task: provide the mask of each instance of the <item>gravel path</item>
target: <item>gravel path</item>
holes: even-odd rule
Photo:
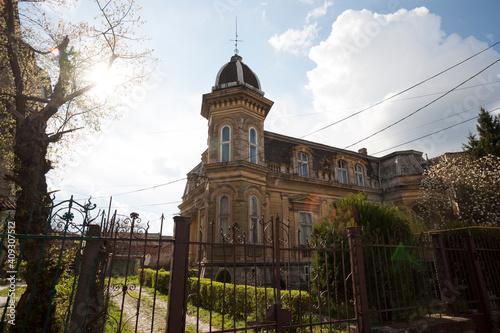
[[[122,325],[126,322],[127,327],[134,331],[137,323],[137,333],[156,332],[165,332],[167,308],[167,302],[157,297],[155,302],[154,321],[153,328],[151,329],[153,310],[153,305],[154,297],[146,290],[142,288],[141,295],[141,302],[139,312],[139,316],[137,316],[137,309],[139,290],[131,291],[132,295],[126,294],[123,306],[123,312]],[[196,330],[197,319],[195,316],[187,315],[186,324],[191,326]],[[199,320],[199,328],[198,332],[209,332],[209,325]],[[112,298],[112,300],[116,306],[121,307],[123,296],[122,294]]]

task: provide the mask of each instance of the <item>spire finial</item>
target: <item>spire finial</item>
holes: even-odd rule
[[[235,41],[235,51],[234,49],[236,56],[239,52],[238,47],[238,42],[243,42],[242,40],[238,40],[237,25],[237,16],[236,19],[235,24],[236,22],[235,29],[235,36],[236,36],[234,40],[229,40],[231,41]]]

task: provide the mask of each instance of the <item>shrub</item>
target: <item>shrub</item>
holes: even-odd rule
[[[169,290],[170,272],[169,272],[162,269],[158,272],[158,276],[156,285],[156,289],[161,293],[167,295]]]
[[[163,294],[168,295],[168,291],[170,278],[170,272],[163,269],[161,269],[158,271],[152,269],[146,268],[148,269],[141,270],[140,269],[138,273],[140,277],[140,284],[147,287],[151,287],[156,288],[159,292]]]
[[[192,305],[216,312],[236,318],[246,318],[260,321],[265,320],[265,313],[267,308],[275,302],[274,296],[275,290],[272,288],[257,288],[249,286],[224,283],[201,278],[190,278],[188,282],[188,289],[189,301]],[[284,307],[291,309],[293,321],[299,322],[302,315],[308,311],[309,301],[309,294],[304,291],[282,291],[281,293]]]

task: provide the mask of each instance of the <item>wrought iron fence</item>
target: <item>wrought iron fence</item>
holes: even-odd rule
[[[2,222],[0,232],[1,264],[0,277],[8,280],[0,331],[45,332],[233,332],[252,330],[330,332],[368,332],[371,326],[398,321],[412,322],[417,319],[443,315],[468,316],[475,320],[477,329],[487,332],[497,328],[496,315],[500,305],[500,236],[491,230],[486,232],[470,231],[460,234],[449,231],[434,234],[408,235],[397,229],[369,232],[358,227],[351,227],[343,234],[302,234],[277,217],[259,221],[249,235],[245,228],[233,225],[224,230],[218,229],[215,223],[191,233],[189,219],[175,216],[174,237],[163,236],[163,216],[158,233],[150,233],[149,223],[142,222],[138,214],[120,218],[117,214],[107,217],[89,202],[81,205],[70,199],[47,208],[50,218],[43,234],[30,234],[29,228],[21,234],[15,232],[15,221],[9,218]],[[29,241],[36,245],[38,260],[30,272],[24,250]],[[34,300],[37,292],[46,292],[42,314]],[[34,327],[28,319],[35,315],[40,319]]]
[[[436,233],[432,235],[435,250],[442,296],[445,306],[445,310],[447,315],[468,317],[474,320],[478,332],[489,332],[500,329],[500,321],[498,309],[500,297],[500,283],[498,270],[500,258],[500,228],[464,228],[459,230],[451,230],[444,232]]]
[[[157,332],[165,330],[166,301],[161,300],[155,290],[143,287],[137,274],[147,267],[155,269],[157,280],[161,267],[169,269],[173,238],[162,235],[164,219],[160,220],[160,233],[154,234],[149,233],[149,224],[143,223],[135,212],[126,218],[119,218],[116,213],[108,219],[89,202],[82,205],[71,199],[45,208],[51,212],[43,234],[30,234],[29,224],[23,235],[15,232],[15,220],[9,217],[1,223],[0,230],[1,265],[0,277],[7,282],[0,326],[0,332],[125,332],[140,331]],[[35,270],[29,270],[25,248],[30,241],[37,248],[38,258]],[[34,304],[35,294],[44,292],[50,295],[40,304]],[[34,325],[30,318],[42,318]]]
[[[411,322],[426,316],[439,315],[444,313],[436,270],[434,252],[430,236],[426,234],[418,235],[417,236],[403,232],[396,228],[389,230],[376,230],[372,232],[363,232],[363,244],[365,256],[366,280],[371,323],[382,323],[402,321]]]
[[[192,263],[196,267],[187,281],[186,290],[195,325],[196,331],[227,332],[246,331],[250,329],[259,330],[293,331],[300,330],[355,332],[356,319],[352,289],[351,272],[345,269],[350,265],[349,243],[346,235],[334,248],[328,247],[326,243],[319,240],[311,241],[305,246],[291,246],[300,243],[300,230],[291,230],[289,223],[275,217],[267,221],[259,220],[259,235],[250,238],[244,229],[236,225],[230,226],[226,232],[217,229],[213,222],[208,230],[199,229],[198,242],[190,242]],[[330,262],[334,264],[321,267],[313,262]],[[183,331],[173,321],[172,331]],[[186,254],[174,253],[174,257],[186,257]],[[172,308],[178,308],[177,304],[171,303]],[[178,297],[180,307],[183,297]],[[294,236],[298,242],[290,241]]]

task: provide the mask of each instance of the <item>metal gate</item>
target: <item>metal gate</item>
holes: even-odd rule
[[[162,235],[164,217],[160,221],[159,233],[149,233],[149,223],[142,222],[138,214],[133,213],[128,216],[120,216],[115,212],[109,219],[91,203],[80,204],[72,199],[48,206],[49,218],[42,234],[30,234],[30,220],[24,233],[16,233],[14,228],[16,221],[10,217],[0,222],[1,278],[7,282],[1,310],[0,332],[124,332],[165,332],[167,305],[155,288],[147,288],[143,282],[144,269],[149,267],[156,273],[152,279],[156,286],[162,275],[161,268],[169,269],[173,237]],[[28,270],[26,249],[29,242],[37,251],[33,270]],[[26,307],[19,306],[24,299]],[[168,286],[168,280],[162,284]]]
[[[470,228],[464,231],[450,231],[433,235],[433,241],[435,250],[442,295],[445,306],[446,315],[468,317],[474,320],[477,332],[500,332],[500,322],[498,317],[500,306],[500,273],[498,269],[500,265],[500,245],[498,232],[496,228],[477,230]]]
[[[175,218],[175,244],[171,274],[171,289],[169,295],[169,308],[167,320],[168,332],[182,332],[186,330],[200,332],[230,332],[257,330],[284,332],[300,330],[357,332],[362,330],[363,322],[355,305],[362,305],[353,297],[353,283],[360,272],[351,272],[351,259],[363,261],[361,243],[355,244],[355,236],[340,235],[333,248],[327,248],[326,243],[310,235],[301,235],[301,230],[291,230],[289,223],[281,221],[277,216],[267,221],[262,220],[250,231],[255,233],[250,235],[236,224],[229,227],[226,231],[216,229],[215,223],[211,223],[209,230],[198,229],[198,242],[189,242],[190,226],[188,218],[180,217]],[[358,257],[354,256],[353,247],[358,247]],[[327,265],[313,265],[314,262],[330,263]],[[187,317],[192,317],[186,321],[181,319]]]

